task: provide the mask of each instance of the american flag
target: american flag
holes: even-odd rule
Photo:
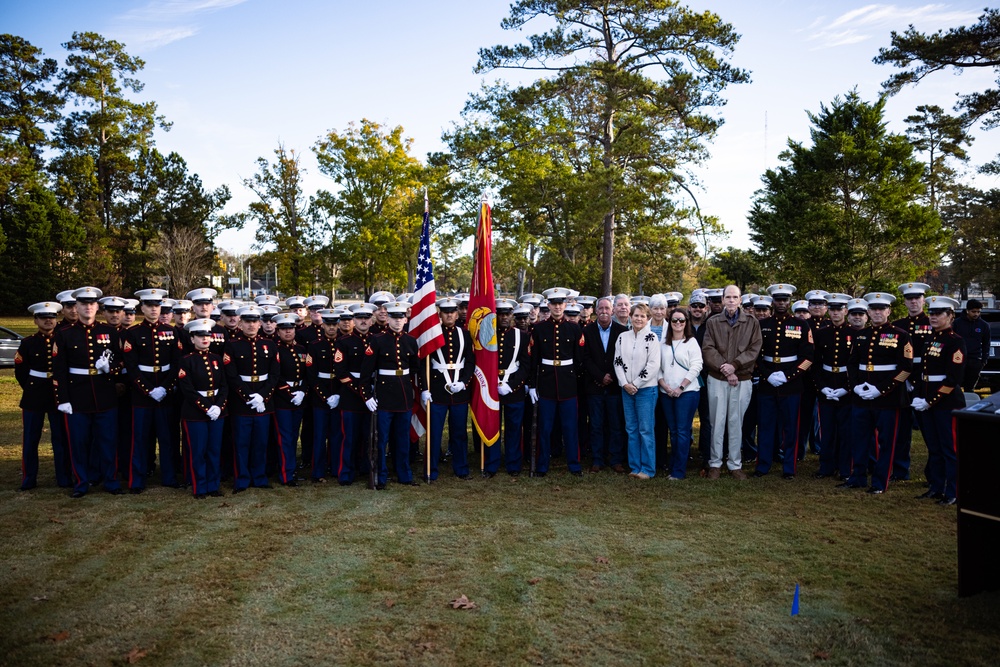
[[[429,224],[429,214],[425,200],[425,205],[416,276],[415,291],[409,326],[409,334],[416,338],[418,345],[418,357],[424,358],[444,345],[443,331],[436,307],[436,290],[430,253]]]

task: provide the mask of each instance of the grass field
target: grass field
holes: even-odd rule
[[[830,480],[813,480],[817,459],[810,455],[793,482],[773,475],[760,480],[639,480],[607,473],[574,478],[558,468],[547,477],[461,481],[448,475],[434,485],[415,488],[392,485],[384,493],[329,485],[262,490],[201,502],[176,489],[154,488],[142,496],[93,494],[76,501],[54,486],[50,450],[42,462],[41,487],[29,493],[14,493],[19,480],[19,394],[10,371],[0,371],[0,665],[237,665],[368,664],[479,665],[758,665],[995,665],[1000,649],[1000,594],[957,599],[956,511],[913,499],[925,489],[921,479],[893,485],[882,498],[836,489]],[[801,614],[789,616],[796,582],[801,586]],[[915,437],[914,471],[924,468],[924,447]],[[448,602],[465,594],[475,609],[453,609]]]

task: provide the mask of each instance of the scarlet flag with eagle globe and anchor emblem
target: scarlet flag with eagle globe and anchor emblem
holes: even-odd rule
[[[475,384],[472,388],[471,407],[473,423],[483,443],[487,446],[494,446],[499,438],[500,420],[500,409],[498,389],[499,368],[496,321],[496,303],[491,263],[492,241],[491,209],[484,197],[481,206],[476,238],[476,252],[474,261],[472,283],[469,294],[468,318],[467,327],[473,341],[476,364],[474,378]]]

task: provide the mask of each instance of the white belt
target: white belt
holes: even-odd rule
[[[33,377],[44,378],[49,378],[53,377],[51,372],[38,371],[33,369],[29,371],[29,375]]]
[[[68,370],[69,373],[75,375],[97,375],[98,373],[97,369],[84,368],[76,368],[70,367]]]
[[[573,365],[573,359],[560,360],[562,359],[544,359],[544,357],[541,361],[542,365],[553,366],[569,366]]]
[[[762,359],[767,362],[772,363],[783,363],[788,362],[797,361],[797,355],[790,355],[792,356],[780,357],[775,357],[763,356]]]
[[[290,387],[296,387],[302,384],[302,381],[288,381],[287,384]]]
[[[331,379],[334,377],[332,373],[319,372],[318,371],[317,376],[322,379]]]
[[[350,375],[356,379],[360,379],[361,376],[359,372],[350,372]]]
[[[404,376],[409,374],[409,369],[378,369],[378,374],[386,376]]]
[[[198,390],[198,392],[201,396],[206,397],[214,397],[218,392],[218,390],[209,390],[205,391],[201,390]]]
[[[897,364],[873,365],[860,364],[859,369],[863,371],[875,372],[888,371],[893,371],[897,370]]]
[[[170,370],[170,366],[171,365],[167,364],[162,366],[152,366],[138,365],[138,369],[142,372],[152,373],[159,372],[165,372]]]
[[[447,363],[443,364],[437,361],[432,360],[431,365],[433,369],[438,371],[445,370],[453,370],[460,369],[464,368],[464,359],[458,362],[452,363]]]
[[[947,376],[945,375],[924,375],[922,379],[926,382],[942,382],[946,380]]]
[[[823,370],[833,373],[839,373],[846,372],[846,367],[840,366],[832,366],[823,364],[822,367]]]
[[[268,374],[264,373],[266,374],[252,376],[240,375],[240,379],[245,382],[253,382],[266,381],[268,378]]]

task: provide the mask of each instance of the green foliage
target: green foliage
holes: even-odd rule
[[[749,215],[751,237],[764,260],[765,278],[795,283],[807,289],[813,287],[853,294],[873,290],[887,290],[935,265],[946,247],[948,235],[935,211],[917,202],[924,192],[921,163],[912,157],[912,147],[903,136],[887,133],[883,117],[884,99],[866,104],[854,91],[842,99],[837,97],[829,108],[822,104],[820,114],[810,114],[812,147],[791,141],[780,159],[786,164],[765,174]]]
[[[717,253],[711,258],[711,265],[722,273],[722,280],[715,284],[734,284],[740,288],[741,292],[746,293],[750,287],[763,285],[764,275],[761,270],[762,260],[754,251],[730,247],[725,250]]]
[[[404,138],[402,126],[387,128],[363,118],[360,125],[351,123],[344,132],[331,131],[313,147],[322,172],[338,185],[336,192],[320,191],[316,198],[316,207],[327,215],[332,234],[328,249],[331,259],[340,269],[340,280],[346,288],[360,290],[367,295],[379,288],[393,288],[399,292],[413,288],[422,218],[424,189],[429,175],[417,159],[409,155],[412,139]],[[443,203],[436,198],[435,207]]]
[[[513,4],[502,26],[519,31],[535,18],[555,26],[546,32],[528,36],[528,44],[481,49],[477,71],[505,68],[537,69],[553,75],[514,91],[497,85],[472,98],[464,111],[465,124],[448,137],[461,169],[477,179],[485,176],[501,189],[503,205],[514,213],[508,222],[525,230],[542,249],[539,259],[545,268],[593,277],[592,262],[601,262],[597,292],[610,293],[613,281],[638,282],[638,266],[627,266],[616,274],[614,262],[641,253],[649,220],[664,225],[659,235],[676,236],[674,205],[666,203],[684,183],[683,168],[706,158],[706,145],[722,122],[708,112],[724,103],[720,94],[727,85],[749,81],[748,74],[726,62],[740,37],[712,12],[695,13],[671,0],[629,0],[605,4],[565,0],[522,0]],[[616,233],[625,236],[625,252],[616,252]],[[588,247],[596,236],[601,245],[596,254]],[[683,256],[683,243],[666,250]]]
[[[48,144],[48,139],[42,126],[57,121],[63,102],[59,95],[48,87],[57,70],[55,59],[41,58],[41,50],[20,37],[4,33],[0,37],[0,134],[8,137],[27,150],[34,161],[41,162],[41,150]]]
[[[967,284],[976,282],[994,294],[1000,293],[1000,190],[995,189],[985,192],[969,187],[960,187],[952,198],[942,207],[942,218],[946,227],[953,233],[947,255],[950,261],[947,271],[949,283],[959,288],[964,297]]]
[[[942,198],[947,197],[957,184],[957,172],[947,161],[952,160],[963,163],[968,161],[968,155],[962,144],[970,145],[973,139],[966,131],[960,119],[949,115],[936,105],[923,105],[916,108],[917,113],[907,117],[904,121],[908,124],[907,137],[917,152],[925,156],[924,181],[927,187],[926,202],[934,210],[940,212]]]
[[[280,263],[285,290],[294,294],[311,285],[319,259],[316,254],[322,238],[322,226],[313,214],[312,207],[302,191],[300,158],[294,150],[288,150],[280,143],[274,152],[275,159],[272,165],[264,156],[257,159],[258,172],[242,183],[255,194],[256,200],[250,204],[242,220],[252,219],[258,224],[256,250],[272,249]]]

